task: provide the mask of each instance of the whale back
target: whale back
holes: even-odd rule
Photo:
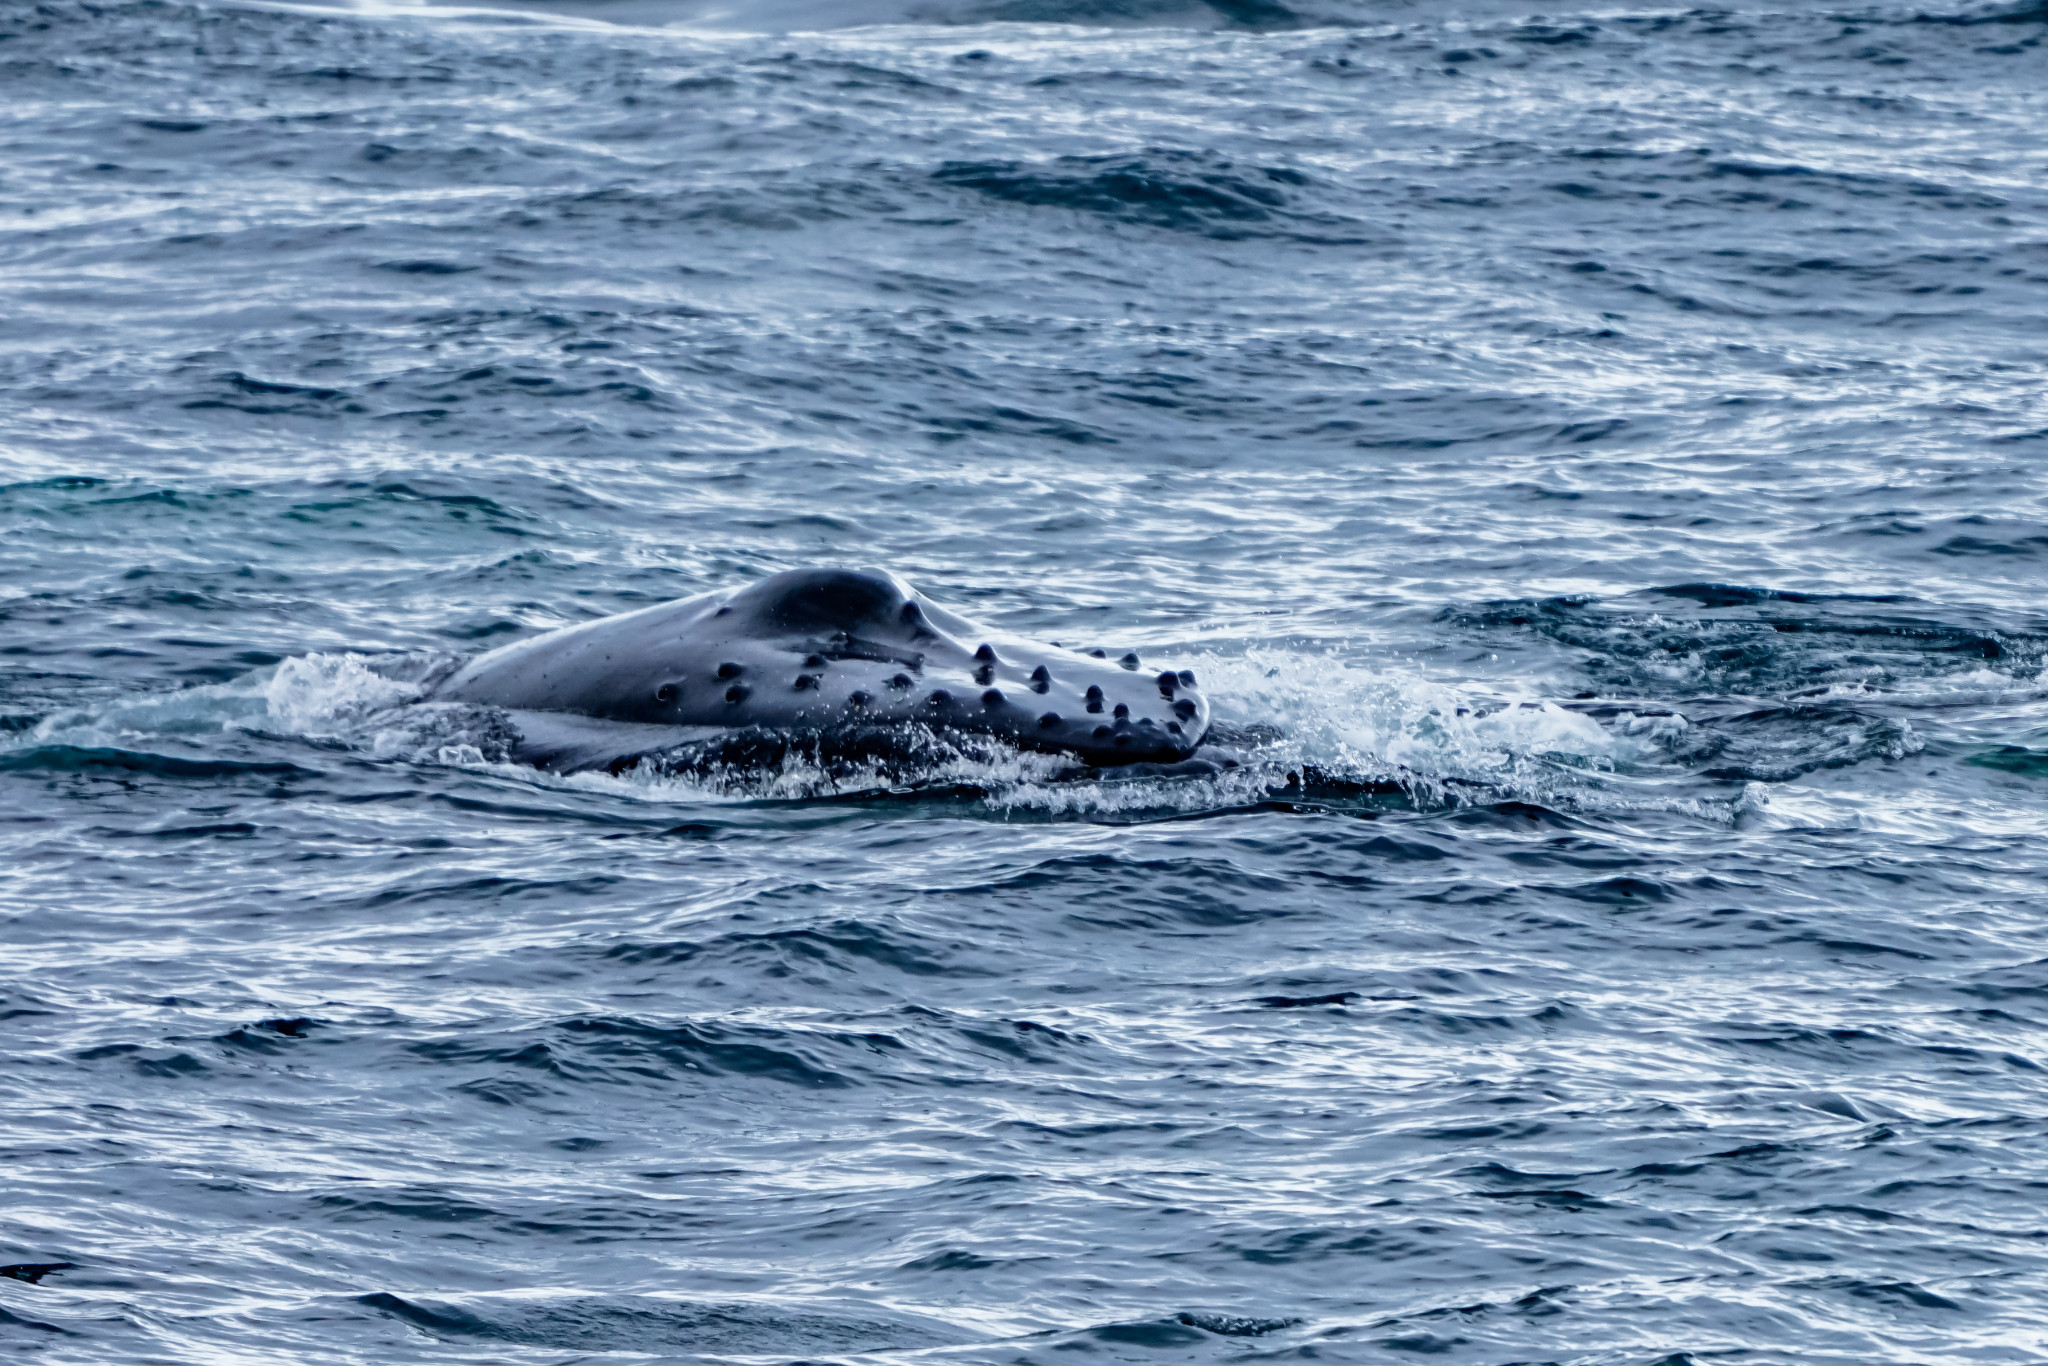
[[[631,725],[647,741],[646,727],[739,729],[808,734],[918,725],[995,736],[1026,748],[1072,753],[1091,763],[1172,762],[1191,754],[1208,727],[1209,708],[1191,671],[1145,669],[1133,653],[1119,660],[1040,644],[984,627],[929,600],[892,574],[880,570],[806,569],[776,574],[737,591],[715,592],[561,629],[481,655],[440,683],[428,700],[492,705],[517,712],[563,713]],[[590,766],[594,744],[574,746],[575,766]]]

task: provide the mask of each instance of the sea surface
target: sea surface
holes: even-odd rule
[[[1725,7],[1049,0],[990,5],[594,3],[487,9],[0,1],[0,1264],[70,1265],[0,1277],[0,1352],[28,1364],[1327,1362],[1715,1366],[2048,1362],[2048,8],[1938,1]],[[851,776],[794,758],[770,771],[551,776],[511,763],[491,713],[411,704],[428,670],[560,625],[823,564],[876,565],[1005,630],[1198,670],[1222,720],[1275,738],[1224,777],[1073,781],[1040,756],[974,753]]]

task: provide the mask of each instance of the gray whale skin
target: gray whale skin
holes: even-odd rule
[[[642,757],[680,749],[739,756],[796,738],[875,751],[921,727],[998,738],[1023,748],[1069,754],[1092,766],[1174,764],[1188,759],[1208,731],[1210,709],[1191,671],[1143,669],[1134,653],[1119,660],[1038,644],[979,625],[927,599],[894,575],[877,569],[806,569],[781,572],[739,590],[714,592],[557,630],[483,654],[429,688],[423,700],[504,708],[519,734],[514,757],[556,772],[631,765]]]

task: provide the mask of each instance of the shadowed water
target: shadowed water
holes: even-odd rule
[[[1542,11],[1519,5],[832,7],[749,11],[559,3],[513,12],[154,4],[0,5],[0,1039],[0,1344],[44,1363],[1423,1361],[1479,1365],[2048,1361],[2048,878],[2048,512],[2048,17],[2038,7]],[[518,766],[490,708],[412,705],[434,669],[540,631],[813,564],[876,564],[1004,632],[1198,670],[1219,722],[1278,736],[1219,778],[1075,781],[1051,758],[935,736],[897,764],[551,776]]]

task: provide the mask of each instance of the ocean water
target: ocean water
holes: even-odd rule
[[[515,10],[5,0],[0,34],[0,1264],[71,1264],[0,1280],[0,1346],[35,1363],[1105,1362],[2020,1363],[2048,1352],[2048,10],[1962,3],[1683,7],[1043,0],[986,6],[535,4]],[[508,762],[491,714],[410,705],[425,669],[550,628],[811,564],[876,564],[1005,629],[1198,669],[1221,719],[1275,738],[1224,778],[1070,781],[1030,755],[943,754],[902,770],[550,776]]]

